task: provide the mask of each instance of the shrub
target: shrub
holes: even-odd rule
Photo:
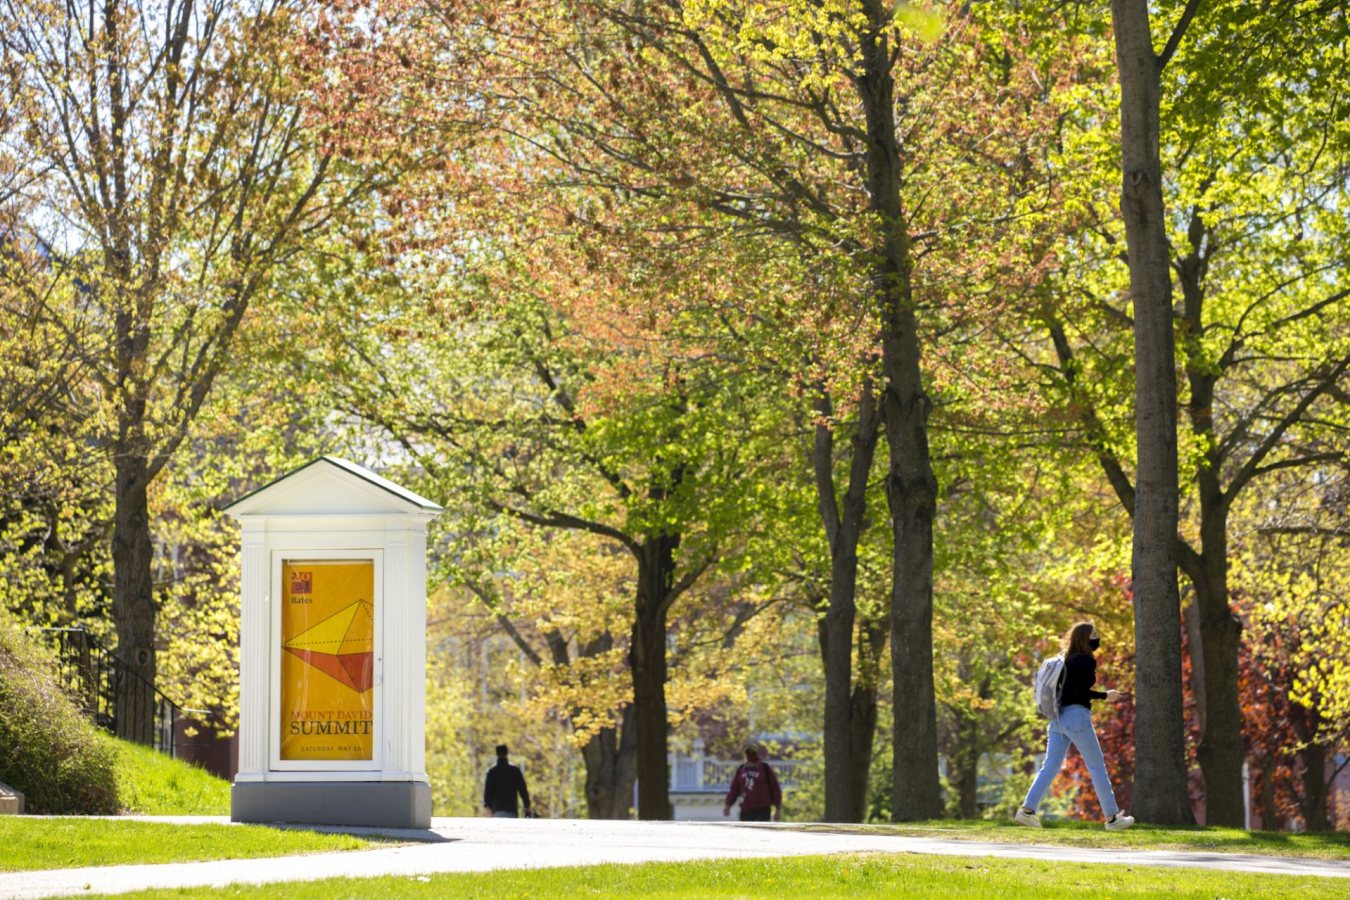
[[[0,780],[25,793],[27,812],[41,814],[112,814],[119,811],[115,771],[116,753],[113,743],[88,722],[57,682],[52,660],[41,651],[10,616],[0,609]]]

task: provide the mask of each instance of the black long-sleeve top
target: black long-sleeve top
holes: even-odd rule
[[[1073,705],[1078,705],[1091,709],[1091,699],[1106,699],[1106,692],[1093,690],[1096,679],[1096,664],[1094,655],[1081,653],[1067,657],[1065,664],[1065,675],[1060,704],[1061,709]]]
[[[523,801],[527,810],[530,806],[529,794],[523,775],[518,767],[509,763],[504,759],[499,759],[498,763],[489,770],[486,777],[484,793],[484,806],[491,808],[495,812],[518,813],[517,793]]]

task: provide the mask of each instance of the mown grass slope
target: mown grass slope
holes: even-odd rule
[[[121,805],[125,811],[145,815],[229,815],[230,784],[197,766],[170,758],[149,748],[110,738],[117,747],[116,775]]]

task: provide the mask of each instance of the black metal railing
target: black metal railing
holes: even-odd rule
[[[96,725],[121,738],[154,747],[159,751],[175,757],[175,731],[182,709],[82,627],[67,628],[43,628],[39,630],[56,651],[60,683]]]

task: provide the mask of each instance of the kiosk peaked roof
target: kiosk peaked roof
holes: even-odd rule
[[[273,496],[289,492],[303,483],[322,481],[343,482],[375,489],[382,495],[395,501],[392,506],[401,508],[405,511],[435,514],[443,511],[440,505],[353,462],[334,456],[321,456],[279,477],[233,501],[223,511],[235,516],[265,513]],[[319,493],[328,494],[321,486]]]

